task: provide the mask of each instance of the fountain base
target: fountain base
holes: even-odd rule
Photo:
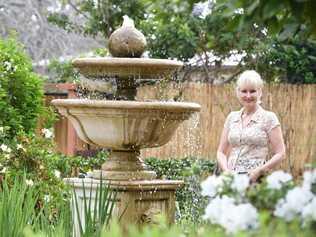
[[[149,180],[127,181],[104,181],[88,178],[81,179],[79,178],[68,178],[63,180],[72,186],[76,195],[77,205],[73,205],[74,229],[75,234],[79,234],[79,225],[78,218],[81,218],[81,224],[85,227],[84,218],[84,201],[89,202],[88,198],[91,198],[92,203],[91,204],[92,207],[99,207],[93,203],[96,197],[96,190],[100,187],[100,183],[103,182],[102,186],[105,187],[109,184],[111,189],[116,190],[118,193],[116,197],[114,210],[111,216],[117,219],[123,228],[127,228],[132,225],[141,226],[145,224],[155,224],[157,220],[157,215],[164,215],[169,224],[173,223],[175,219],[175,213],[176,209],[175,202],[175,193],[177,189],[183,186],[184,181],[178,180]],[[78,209],[74,207],[78,205]]]
[[[130,181],[135,180],[151,180],[157,178],[156,172],[148,170],[145,164],[140,158],[140,154],[139,150],[131,150],[123,151],[115,150],[111,152],[108,160],[103,164],[101,170],[97,170],[93,171],[93,179],[111,180],[115,180],[119,181],[126,180]]]

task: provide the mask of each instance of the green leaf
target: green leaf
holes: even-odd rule
[[[270,18],[274,16],[279,13],[283,8],[284,10],[284,1],[276,0],[271,0],[269,1],[265,1],[265,4],[263,8],[263,19],[265,20]]]
[[[293,37],[296,32],[298,31],[299,27],[300,26],[296,23],[289,23],[291,24],[286,24],[283,29],[279,36],[279,39],[282,41]]]
[[[255,0],[251,5],[246,8],[246,12],[244,12],[248,15],[252,15],[252,14],[256,9],[259,5],[260,4],[260,0]]]

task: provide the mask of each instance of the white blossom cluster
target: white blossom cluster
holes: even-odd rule
[[[277,171],[276,171],[269,175],[266,180],[267,182],[267,186],[269,189],[280,190],[284,184],[285,184],[293,180],[292,175],[281,170]]]
[[[246,190],[249,186],[250,182],[248,175],[229,174],[229,175],[214,176],[209,176],[205,181],[201,183],[202,195],[207,196],[212,198],[210,202],[206,208],[204,218],[210,221],[211,223],[220,225],[229,233],[235,233],[239,231],[257,228],[259,226],[258,221],[258,213],[255,207],[248,203],[243,202],[243,199],[237,198],[243,196]],[[226,195],[221,196],[221,192],[228,186],[233,193],[237,194],[235,198],[230,197]]]
[[[258,217],[258,213],[255,207],[250,204],[251,203],[246,203],[236,204],[234,199],[230,197],[224,195],[223,197],[217,197],[211,200],[211,201],[206,208],[204,218],[210,220],[213,224],[217,224],[222,226],[229,233],[235,233],[239,231],[244,230],[254,229],[259,226]]]
[[[283,218],[287,221],[290,221],[298,217],[303,223],[310,221],[316,221],[316,194],[314,189],[313,191],[313,186],[315,189],[316,183],[316,168],[312,171],[308,171],[304,172],[304,179],[302,185],[294,188],[288,192],[284,198],[278,201],[273,215]]]
[[[202,18],[203,19],[208,15],[212,13],[212,9],[215,2],[215,0],[210,0],[203,2],[199,2],[195,4],[194,5],[192,12],[192,15],[196,17]]]
[[[231,188],[233,192],[235,192],[240,195],[243,195],[246,190],[249,186],[250,182],[248,175],[233,174],[225,175],[226,174],[219,176],[212,175],[214,176],[209,176],[206,180],[201,183],[202,193],[203,196],[208,196],[212,198],[223,191],[223,190],[227,185]]]
[[[12,149],[11,151],[11,148],[4,144],[3,143],[0,147],[1,151],[4,153],[11,153]]]
[[[239,231],[253,229],[259,226],[257,209],[248,201],[245,194],[250,184],[248,175],[229,174],[225,174],[220,176],[209,176],[206,180],[201,183],[202,195],[207,196],[211,198],[210,202],[206,208],[204,218],[208,220],[213,224],[217,224],[223,227],[229,233],[235,233]],[[274,216],[282,218],[286,221],[291,221],[295,219],[301,220],[302,224],[316,221],[316,169],[304,172],[302,184],[289,190],[283,198],[279,199],[273,212]],[[293,180],[292,175],[283,171],[275,171],[266,178],[266,182],[262,183],[270,190],[275,191],[281,190],[282,187],[291,187]]]
[[[51,130],[52,129],[49,129],[43,128],[41,131],[44,136],[44,137],[48,139],[53,137],[54,134],[53,133]]]
[[[15,66],[13,62],[9,61],[5,61],[3,62],[4,72],[11,73],[16,71],[17,70],[17,66],[16,65]]]

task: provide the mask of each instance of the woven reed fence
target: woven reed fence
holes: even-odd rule
[[[142,151],[142,157],[158,157],[163,159],[172,157],[177,158],[182,158],[188,156],[199,157],[209,159],[215,159],[217,147],[225,118],[230,111],[239,110],[240,106],[235,95],[235,91],[232,85],[219,86],[209,85],[211,84],[188,83],[179,85],[175,84],[164,84],[156,87],[150,86],[141,87],[138,91],[138,99],[150,100],[157,99],[169,99],[173,97],[177,97],[181,90],[181,100],[189,102],[194,102],[199,103],[202,107],[200,114],[194,115],[190,120],[186,121],[179,127],[171,141],[165,145],[159,148],[146,149]],[[265,109],[270,110],[276,113],[281,123],[284,138],[286,146],[287,159],[283,162],[282,167],[296,175],[300,174],[304,168],[306,164],[316,161],[315,153],[316,141],[316,128],[315,124],[316,118],[316,85],[285,85],[266,85],[264,91],[262,101],[262,105]]]

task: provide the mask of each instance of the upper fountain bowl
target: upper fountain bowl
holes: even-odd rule
[[[74,67],[78,69],[81,74],[88,78],[93,77],[113,77],[118,76],[122,78],[126,77],[138,79],[159,79],[167,77],[183,66],[183,63],[178,61],[165,59],[136,58],[117,58],[79,58],[72,61]]]
[[[143,148],[157,147],[165,144],[169,141],[179,125],[190,117],[195,112],[200,111],[201,106],[195,103],[173,102],[147,102],[125,101],[106,101],[78,99],[57,99],[52,101],[52,104],[56,106],[61,114],[67,117],[73,124],[80,138],[87,143],[116,150],[137,150]]]

